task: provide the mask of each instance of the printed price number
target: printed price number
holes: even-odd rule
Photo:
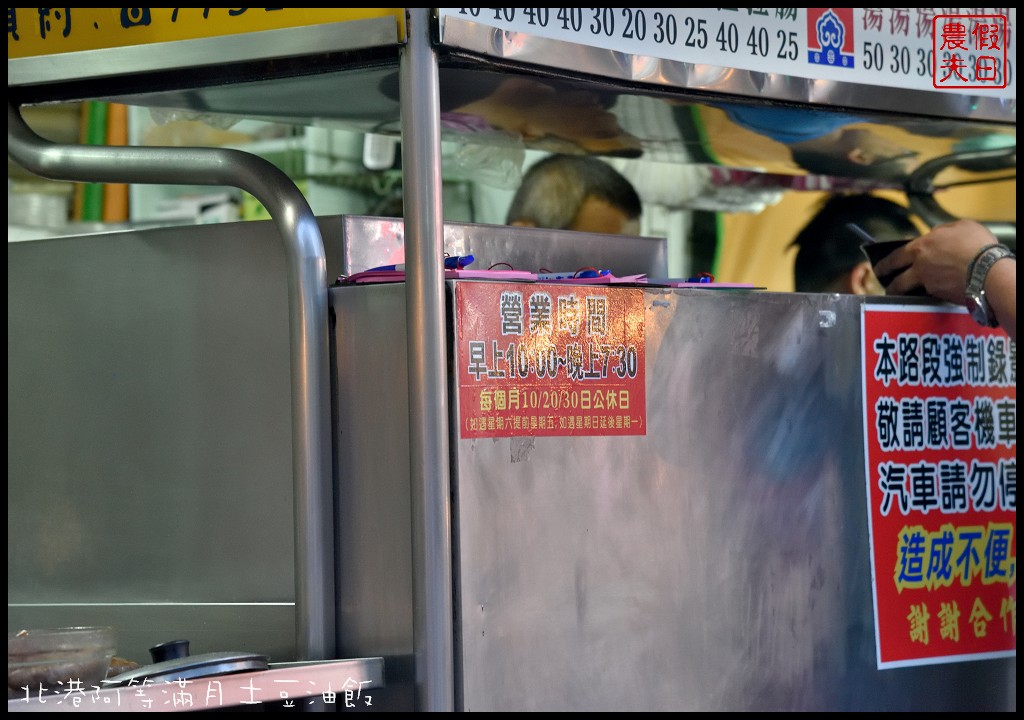
[[[773,51],[772,35],[769,30],[762,26],[755,26],[750,28],[744,41],[750,55],[755,57],[764,58],[771,56],[784,60],[797,60],[799,55],[799,46],[796,31],[776,30],[774,38],[776,45]],[[740,50],[740,31],[737,25],[731,22],[724,22],[719,25],[715,38],[719,52],[737,54]]]
[[[673,13],[629,8],[461,8],[458,14],[499,23],[513,23],[517,18],[525,19],[527,25],[598,37],[615,38],[673,46],[681,42],[683,47],[705,50],[713,42],[707,19],[686,15],[679,19]],[[779,59],[795,61],[799,56],[798,32],[778,29],[773,34],[766,27],[751,27],[744,40],[750,55],[763,58],[771,56]],[[740,52],[741,32],[737,23],[721,22],[713,36],[719,51],[734,54]]]
[[[914,70],[918,76],[930,75],[930,63],[925,62],[931,53],[919,48],[916,53],[917,57],[916,63],[912,63],[913,55],[909,47],[892,43],[887,46],[880,42],[865,41],[863,45],[862,62],[862,69],[870,71],[898,73],[904,75],[909,75],[914,64]]]
[[[459,14],[496,22],[512,23],[518,18],[524,18],[527,25],[587,35],[594,37],[619,38],[644,42],[650,40],[657,44],[675,45],[678,41],[679,31],[678,21],[672,13],[657,11],[650,13],[641,9],[623,8],[459,8]]]
[[[503,354],[507,365],[507,376],[525,379],[534,373],[538,379],[556,378],[560,368],[567,368],[567,374],[574,379],[585,377],[606,378],[611,374],[620,379],[635,378],[639,370],[639,358],[637,349],[633,344],[626,345],[594,344],[589,350],[586,360],[581,345],[568,345],[563,358],[554,346],[537,348],[533,352],[524,344],[510,343]],[[585,368],[587,374],[581,374]]]

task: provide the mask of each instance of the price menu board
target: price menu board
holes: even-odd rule
[[[634,56],[633,66],[643,65],[646,58],[782,75],[789,77],[956,94],[979,95],[1000,100],[1015,100],[1015,8],[440,8],[442,31],[447,20],[460,20],[510,33],[608,50]]]

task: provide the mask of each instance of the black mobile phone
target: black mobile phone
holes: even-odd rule
[[[874,269],[881,260],[897,249],[910,242],[911,238],[888,240],[878,240],[868,233],[856,223],[847,223],[846,227],[863,241],[859,247]],[[891,283],[905,268],[899,268],[883,276],[879,275],[878,280],[886,289]],[[918,296],[926,294],[923,287],[917,286],[904,294]]]

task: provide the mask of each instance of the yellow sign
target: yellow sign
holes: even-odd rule
[[[12,59],[90,50],[232,35],[276,29],[298,27],[392,16],[396,18],[398,29],[396,42],[403,41],[405,8],[86,8],[8,8],[8,58]]]

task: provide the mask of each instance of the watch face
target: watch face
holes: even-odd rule
[[[974,321],[983,326],[992,327],[991,319],[989,315],[987,303],[982,295],[969,292],[966,298],[965,305]]]

